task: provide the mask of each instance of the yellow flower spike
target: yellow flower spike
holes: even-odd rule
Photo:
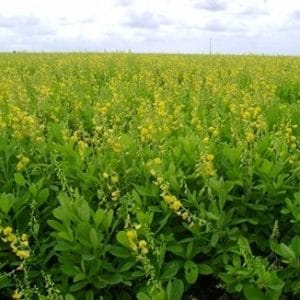
[[[141,227],[141,224],[134,224],[135,229],[137,230],[141,229],[142,225]]]
[[[23,295],[17,288],[12,295],[12,299],[15,300],[21,300]]]
[[[151,169],[150,172],[151,175],[154,176],[156,175],[156,171],[153,169]]]
[[[161,159],[160,158],[156,158],[155,157],[154,162],[156,165],[160,165],[161,163]]]
[[[176,200],[172,205],[171,207],[176,211],[177,211],[182,207],[182,203],[178,200]]]
[[[214,159],[214,155],[213,154],[209,154],[206,156],[206,160],[209,161],[213,161]]]
[[[19,250],[18,249],[13,242],[12,244],[11,242],[10,246],[13,252],[15,253]]]
[[[7,241],[14,243],[18,242],[17,241],[17,238],[15,234],[11,233],[7,236]]]
[[[212,134],[215,138],[216,137],[219,135],[219,130],[217,129],[215,129]]]
[[[297,140],[296,136],[291,136],[290,138],[292,142],[295,142]]]
[[[250,114],[247,110],[246,112],[244,112],[242,116],[243,116],[244,119],[249,119],[251,115]]]
[[[112,177],[111,175],[111,182],[113,183],[117,183],[119,181],[119,177],[117,175],[113,175]]]
[[[138,244],[138,245],[140,249],[144,249],[147,248],[147,242],[144,240],[140,240]]]
[[[204,145],[205,144],[208,144],[209,142],[209,138],[207,137],[206,136],[203,140]]]
[[[24,269],[24,265],[22,262],[17,268],[18,271],[23,271]]]
[[[183,220],[186,220],[188,217],[189,216],[187,212],[184,212],[184,214],[183,212],[181,216]]]
[[[29,242],[27,241],[21,241],[21,245],[24,247],[28,248],[29,246]]]
[[[24,233],[23,233],[21,237],[21,240],[24,241],[28,241],[28,235]]]
[[[16,255],[17,256],[21,259],[25,259],[29,257],[30,255],[29,251],[27,250],[17,250]]]
[[[120,191],[119,190],[115,190],[117,191],[113,191],[111,194],[112,198],[113,201],[117,201],[120,196]]]
[[[127,231],[127,237],[129,241],[132,241],[137,239],[137,234],[136,230],[131,230]]]
[[[169,205],[171,205],[177,200],[175,196],[171,195],[164,195],[163,198],[165,202]]]
[[[106,172],[105,172],[102,174],[105,179],[109,178],[109,174]]]
[[[246,133],[246,138],[247,142],[253,142],[255,140],[255,136],[253,132],[249,131],[247,132]]]
[[[145,248],[141,250],[142,255],[146,255],[149,251],[148,248]]]
[[[11,234],[13,231],[12,227],[7,227],[3,229],[3,234],[7,236]]]

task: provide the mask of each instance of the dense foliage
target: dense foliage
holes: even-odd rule
[[[300,59],[291,57],[102,54],[0,54],[0,297],[18,299],[103,299],[176,300],[205,291],[204,282],[213,282],[215,290],[242,299],[296,299],[300,294],[300,126]]]

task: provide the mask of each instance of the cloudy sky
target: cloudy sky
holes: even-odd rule
[[[26,50],[27,51],[113,51],[117,50],[139,52],[209,53],[210,38],[212,40],[212,53],[256,53],[300,55],[300,0],[294,0],[121,0],[0,0],[0,51]]]

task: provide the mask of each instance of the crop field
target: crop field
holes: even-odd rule
[[[300,299],[300,57],[195,55],[123,54],[95,53],[59,54],[1,53],[0,58],[0,299],[74,300],[113,299],[129,300],[236,299],[258,300]]]

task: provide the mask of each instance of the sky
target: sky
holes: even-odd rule
[[[300,55],[300,0],[125,0],[6,0],[0,0],[0,51],[118,51],[180,53],[209,53],[211,40],[211,53],[222,53],[245,54],[251,53],[268,54]]]

